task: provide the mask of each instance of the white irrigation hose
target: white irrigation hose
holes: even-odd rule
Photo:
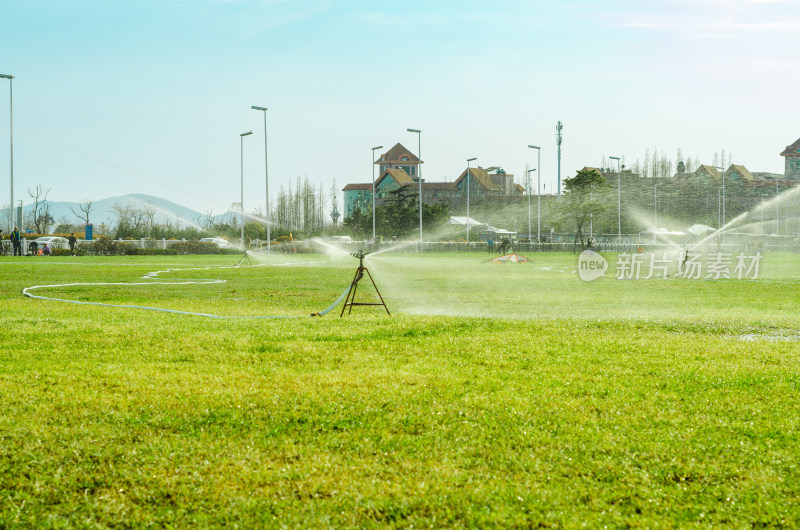
[[[135,282],[136,283],[116,282],[82,283],[76,283],[45,285],[31,286],[22,290],[22,294],[28,297],[36,299],[62,302],[83,305],[89,305],[138,309],[219,319],[267,319],[300,318],[304,316],[324,316],[336,307],[350,292],[352,285],[348,285],[344,292],[327,308],[320,312],[309,315],[261,315],[239,316],[227,316],[146,306],[102,303],[103,302],[91,302],[50,297],[32,294],[31,291],[38,289],[81,286],[107,286],[174,285],[207,284],[226,283],[226,280],[218,279],[201,279],[196,280]],[[209,267],[178,269],[171,268],[164,271],[157,271],[146,274],[143,278],[157,280],[159,274],[164,273],[188,270],[208,270],[214,268],[241,268],[237,267]]]

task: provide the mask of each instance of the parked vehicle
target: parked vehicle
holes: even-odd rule
[[[52,249],[60,248],[61,249],[65,249],[69,248],[68,241],[66,238],[57,236],[44,236],[36,239],[28,243],[29,247],[33,246],[34,242],[36,244],[36,248],[43,248],[46,244]]]
[[[200,238],[200,242],[206,243],[210,243],[215,244],[219,248],[236,248],[226,240],[222,238],[214,237],[209,237],[207,238]]]

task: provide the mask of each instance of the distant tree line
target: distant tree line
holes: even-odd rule
[[[94,224],[94,234],[107,236],[114,239],[182,239],[191,240],[212,236],[219,236],[238,241],[241,233],[241,221],[238,212],[232,211],[226,215],[216,216],[210,210],[195,220],[159,218],[160,210],[156,205],[148,202],[143,204],[117,203],[112,208],[113,220],[108,224],[104,223]],[[269,235],[275,240],[282,237],[306,238],[321,234],[331,228],[326,213],[326,206],[333,203],[336,196],[326,197],[322,185],[315,185],[306,177],[302,179],[298,177],[294,186],[282,187],[272,203],[270,218],[272,223]],[[92,223],[94,200],[84,200],[75,208],[70,208],[75,219],[62,218],[56,221],[51,214],[48,198],[51,189],[39,185],[28,190],[33,204],[26,211],[23,221],[23,228],[27,228],[38,234],[56,233],[60,234],[83,233],[86,225]],[[246,216],[244,229],[246,240],[267,240],[266,212],[258,211]],[[11,209],[7,208],[7,215],[10,220]]]
[[[420,215],[418,196],[417,192],[407,185],[396,189],[389,192],[387,197],[382,199],[375,209],[375,218],[376,234],[385,237],[405,237],[419,229]],[[344,219],[344,227],[358,237],[371,237],[373,220],[371,204],[364,210],[358,207],[354,208],[350,215]],[[449,219],[450,213],[450,207],[445,201],[431,205],[423,203],[422,208],[422,218],[423,230],[429,230],[439,227]]]

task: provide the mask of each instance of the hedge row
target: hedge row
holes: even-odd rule
[[[90,245],[81,245],[76,248],[76,254],[85,255],[176,255],[199,254],[240,254],[241,250],[220,248],[213,244],[195,241],[184,241],[173,243],[167,249],[157,248],[141,248],[135,245],[103,238],[99,238]],[[69,254],[69,250],[60,249],[56,255]]]
[[[241,250],[234,248],[221,248],[211,243],[192,241],[175,242],[165,249],[161,248],[141,248],[136,245],[112,240],[105,238],[99,238],[90,244],[80,244],[75,248],[74,255],[79,256],[89,255],[102,256],[122,255],[127,256],[149,255],[164,256],[198,254],[212,254],[235,255],[242,254]],[[272,251],[280,253],[309,253],[314,251],[304,246],[297,247],[292,244],[272,244]],[[52,256],[69,256],[73,253],[68,249],[52,248]],[[8,252],[10,255],[10,245],[8,245]]]

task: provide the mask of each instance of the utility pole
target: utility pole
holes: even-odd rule
[[[558,152],[557,156],[558,162],[558,168],[557,173],[558,181],[557,192],[559,199],[561,195],[561,154],[562,132],[563,126],[561,121],[558,121],[556,129],[557,133],[557,142]]]

